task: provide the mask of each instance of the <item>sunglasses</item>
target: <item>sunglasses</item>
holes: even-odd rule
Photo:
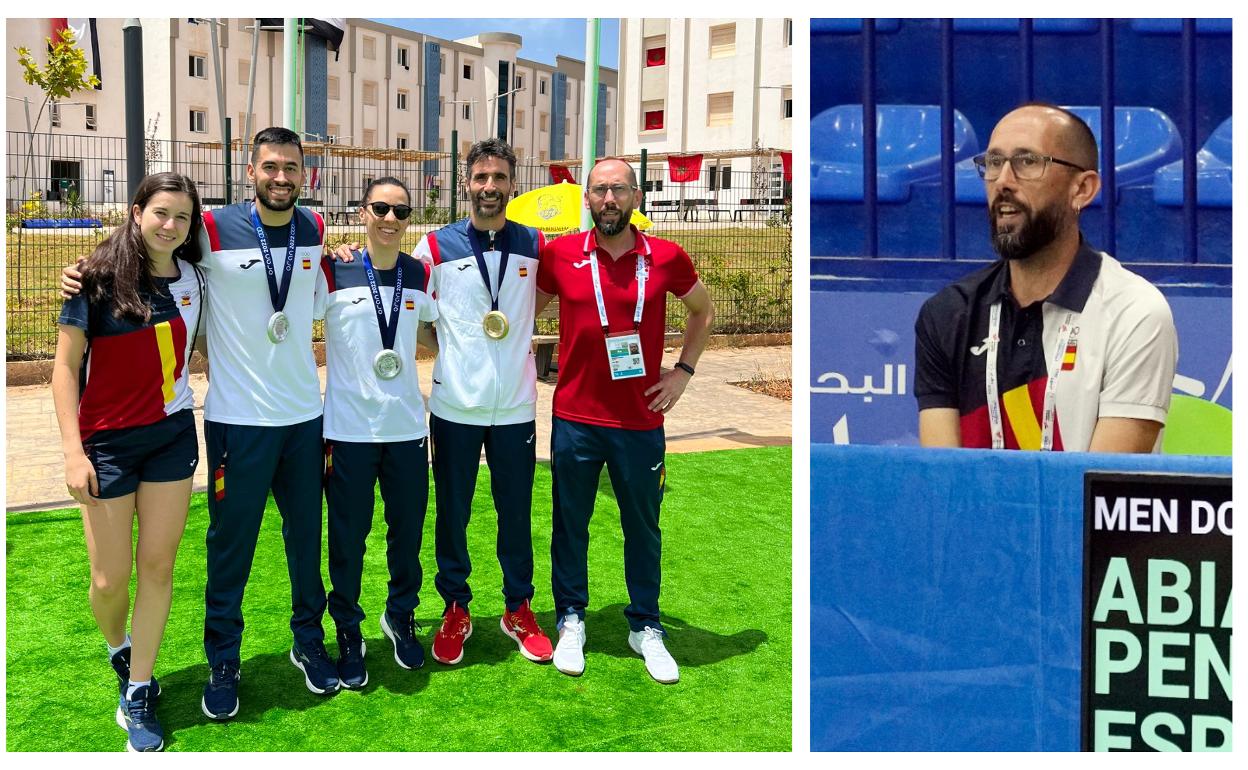
[[[379,218],[383,218],[393,210],[395,217],[399,220],[407,220],[413,211],[413,207],[406,205],[392,205],[385,202],[377,201],[365,204],[366,207],[370,208],[373,214]]]

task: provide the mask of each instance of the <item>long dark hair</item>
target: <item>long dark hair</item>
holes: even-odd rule
[[[192,264],[200,261],[199,234],[202,224],[201,203],[194,182],[184,175],[171,172],[162,172],[146,176],[140,181],[131,204],[127,209],[124,223],[96,247],[83,269],[83,283],[89,300],[98,302],[110,295],[115,318],[147,323],[151,318],[151,307],[140,299],[140,290],[155,292],[155,284],[152,278],[152,265],[140,228],[133,215],[133,206],[145,210],[151,198],[158,192],[178,192],[188,194],[192,203],[192,214],[187,240],[175,249],[173,256]]]

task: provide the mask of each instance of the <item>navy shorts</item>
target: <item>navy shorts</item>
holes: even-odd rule
[[[101,499],[119,497],[135,492],[140,482],[166,482],[182,480],[192,476],[197,466],[199,453],[196,428],[192,410],[188,408],[179,411],[153,424],[138,427],[98,431],[84,441],[84,449],[96,472]]]

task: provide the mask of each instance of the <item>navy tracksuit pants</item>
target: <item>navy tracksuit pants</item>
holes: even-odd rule
[[[206,421],[207,458],[209,466],[209,524],[206,535],[207,569],[204,645],[210,666],[226,660],[238,660],[244,624],[241,606],[270,489],[283,520],[282,531],[291,586],[291,631],[300,645],[323,640],[322,619],[327,602],[321,572],[322,512],[321,497],[322,447],[322,418],[318,418],[289,426],[245,426]]]
[[[507,425],[481,426],[453,422],[431,415],[431,426],[436,515],[435,540],[438,570],[434,583],[447,608],[454,602],[466,608],[473,597],[467,581],[472,569],[467,544],[467,533],[481,452],[484,447],[491,480],[491,491],[498,522],[496,552],[503,574],[503,593],[508,611],[513,611],[534,595],[531,519],[532,493],[536,462],[535,421]]]
[[[663,630],[659,620],[659,599],[661,580],[661,535],[658,518],[667,475],[664,467],[665,437],[663,427],[641,431],[598,426],[552,418],[551,463],[553,483],[552,584],[557,618],[574,613],[583,619],[588,601],[588,554],[589,528],[602,467],[606,464],[618,504],[624,539],[624,572],[630,603],[624,611],[631,630],[638,631],[647,626]]]
[[[358,631],[365,614],[359,603],[366,539],[371,529],[375,504],[375,491],[379,481],[387,527],[388,595],[385,608],[392,618],[399,620],[408,617],[419,604],[418,597],[423,575],[419,558],[428,498],[428,472],[427,441],[423,438],[411,441],[368,443],[326,441],[325,493],[328,509],[329,574],[332,585],[328,598],[328,609],[339,631]]]

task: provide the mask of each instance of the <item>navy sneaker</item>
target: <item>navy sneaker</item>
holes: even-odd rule
[[[110,657],[110,663],[119,680],[119,697],[123,698],[129,682],[131,655],[131,647],[127,646]],[[159,684],[155,676],[151,677],[152,698],[158,699],[161,693]]]
[[[156,752],[164,750],[163,730],[156,717],[156,700],[152,692],[153,688],[149,685],[137,688],[133,696],[122,700],[122,707],[119,711],[119,723],[128,733],[127,751],[135,752]]]
[[[295,643],[292,647],[290,654],[291,662],[304,673],[306,686],[312,692],[319,695],[330,694],[339,689],[340,684],[336,667],[329,657],[322,642],[318,640],[305,646]]]
[[[350,630],[338,629],[337,636],[339,655],[337,663],[337,669],[341,687],[348,689],[360,689],[366,686],[368,679],[368,675],[365,663],[366,646],[358,628]]]
[[[238,660],[225,660],[212,667],[209,680],[204,688],[201,703],[201,709],[206,716],[215,720],[226,720],[235,716],[240,708],[237,692],[240,675]]]
[[[382,613],[380,621],[382,631],[393,643],[396,663],[406,669],[419,669],[425,664],[425,653],[415,635],[415,623],[413,615],[409,613],[401,622],[391,618],[388,611]]]

